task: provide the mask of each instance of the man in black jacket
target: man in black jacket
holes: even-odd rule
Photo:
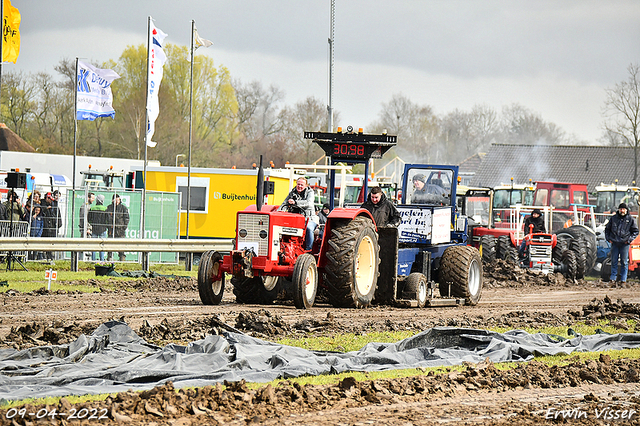
[[[374,186],[370,192],[367,201],[364,202],[361,207],[368,210],[373,216],[375,223],[378,228],[383,227],[397,227],[401,222],[401,216],[392,202],[388,200],[380,187]]]
[[[625,283],[627,278],[628,268],[629,247],[631,243],[638,235],[639,231],[634,218],[628,214],[628,209],[626,203],[621,203],[618,208],[617,212],[611,216],[605,227],[605,238],[611,245],[611,271],[610,280],[613,281],[617,279],[618,269],[618,259],[620,259],[621,268],[620,270],[621,282]]]
[[[546,233],[546,227],[540,209],[535,208],[529,216],[525,219],[524,224],[524,235],[539,233]],[[523,239],[520,246],[519,251],[521,257],[525,256],[526,243],[526,239]]]
[[[123,204],[119,194],[114,194],[112,198],[112,203],[106,208],[108,225],[108,238],[126,238],[126,232],[130,218],[128,208]],[[123,251],[118,253],[120,261],[125,261],[126,257],[126,253]],[[108,252],[108,260],[112,260],[112,252]]]

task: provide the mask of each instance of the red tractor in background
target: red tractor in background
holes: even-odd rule
[[[561,272],[571,278],[581,278],[593,268],[597,258],[594,226],[590,227],[580,224],[594,219],[592,206],[588,204],[587,186],[583,184],[548,182],[537,182],[535,186],[513,185],[504,185],[495,189],[492,197],[490,217],[492,222],[486,227],[477,227],[472,230],[471,243],[479,247],[484,262],[491,262],[497,258],[506,260],[530,268],[539,269],[545,272]],[[545,212],[546,228],[550,234],[536,234],[525,240],[527,258],[520,262],[518,248],[524,236],[523,228],[524,216],[537,207]],[[507,205],[507,200],[515,200],[521,202]],[[570,251],[574,254],[564,253]]]

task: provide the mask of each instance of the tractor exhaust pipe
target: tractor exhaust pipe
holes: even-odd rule
[[[256,207],[257,211],[260,211],[262,207],[264,198],[264,172],[262,164],[262,155],[260,155],[258,172],[257,177],[257,186]]]

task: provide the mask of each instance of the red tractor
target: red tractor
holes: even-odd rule
[[[307,221],[311,219],[297,213],[278,211],[278,206],[261,204],[268,182],[262,183],[262,166],[258,171],[258,203],[237,213],[235,248],[226,256],[214,251],[205,252],[201,258],[198,273],[198,286],[201,299],[204,304],[219,304],[222,298],[225,282],[225,274],[230,274],[237,303],[272,303],[282,291],[292,298],[297,308],[310,308],[314,303],[319,286],[323,287],[331,304],[337,307],[365,307],[371,304],[375,294],[378,277],[379,253],[378,237],[373,219],[367,210],[338,208],[332,210],[322,233],[316,237],[311,251],[304,251],[304,238]],[[366,160],[375,152],[383,153],[396,144],[397,137],[386,135],[367,135],[349,132],[343,134],[340,130],[337,134],[306,132],[305,137],[340,141],[338,149]],[[333,194],[333,179],[330,186]]]
[[[581,278],[593,268],[597,257],[595,233],[590,227],[579,224],[594,219],[592,207],[589,203],[586,184],[551,182],[538,182],[533,186],[504,185],[494,190],[490,211],[491,223],[487,226],[476,227],[472,231],[472,244],[479,247],[484,262],[490,262],[498,257],[518,264],[518,248],[523,238],[523,215],[536,206],[545,210],[546,227],[550,234],[543,239],[548,242],[542,243],[532,240],[525,244],[540,246],[533,252],[546,253],[546,244],[552,243],[551,262],[547,256],[535,259],[531,262],[524,261],[521,266],[528,267],[532,264],[545,271],[560,270],[569,277]],[[567,250],[575,252],[575,263],[571,258],[571,254],[563,254]]]

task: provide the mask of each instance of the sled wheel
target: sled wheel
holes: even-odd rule
[[[562,263],[566,268],[564,274],[567,279],[572,279],[576,278],[577,272],[577,266],[576,255],[574,251],[570,250],[566,250],[562,256]]]
[[[422,308],[426,305],[427,295],[427,280],[424,274],[420,273],[412,273],[405,279],[405,286],[403,292],[403,299],[417,300],[418,307]]]
[[[198,271],[198,289],[201,300],[205,305],[218,305],[221,301],[223,296],[225,283],[225,275],[222,269],[222,255],[216,251],[207,251],[201,256]]]
[[[327,263],[325,268],[326,278],[325,283],[327,287],[330,303],[335,307],[366,307],[371,304],[375,292],[378,277],[379,255],[379,247],[373,221],[367,217],[359,216],[352,220],[344,220],[336,221],[328,241],[328,248],[326,254]]]
[[[236,297],[236,302],[243,304],[272,304],[277,297],[279,288],[277,284],[270,290],[266,288],[262,277],[257,277],[249,278],[242,275],[232,276],[231,282],[233,286],[233,291]],[[265,277],[265,280],[269,278],[271,277]]]
[[[496,260],[497,253],[496,252],[496,246],[497,240],[495,236],[489,235],[483,235],[480,240],[480,249],[481,256],[483,263],[490,263]]]
[[[439,288],[442,297],[448,296],[449,284],[451,289],[451,296],[464,298],[467,305],[476,305],[480,299],[482,291],[483,276],[482,262],[478,250],[470,246],[453,246],[446,249],[443,254],[440,261],[439,278]]]
[[[306,253],[298,257],[295,263],[292,280],[293,286],[293,298],[296,308],[301,309],[308,309],[313,306],[318,287],[318,273],[314,256],[310,254]]]

